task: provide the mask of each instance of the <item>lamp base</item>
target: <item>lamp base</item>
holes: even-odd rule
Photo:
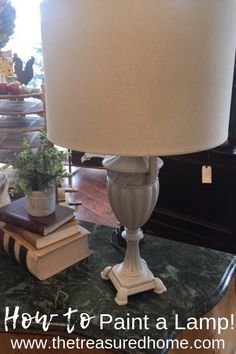
[[[125,305],[128,301],[128,296],[153,289],[159,295],[167,290],[160,279],[155,277],[149,269],[146,263],[140,256],[139,247],[139,243],[143,238],[143,234],[141,227],[149,218],[157,201],[159,190],[159,186],[158,173],[163,164],[161,159],[154,157],[147,158],[145,157],[130,157],[112,156],[104,159],[103,164],[108,172],[108,195],[112,209],[117,218],[124,227],[122,235],[127,244],[125,258],[123,262],[112,267],[108,265],[101,273],[101,277],[106,280],[111,280],[117,291],[115,300],[118,305]]]
[[[142,268],[142,272],[143,274],[136,277],[129,276],[122,274],[121,270],[122,268],[122,263],[114,266],[113,267],[109,266],[104,269],[101,273],[102,279],[106,280],[110,280],[113,284],[117,291],[117,294],[115,298],[115,302],[119,305],[126,305],[128,302],[128,296],[143,292],[149,290],[153,289],[157,294],[161,294],[166,291],[166,288],[161,280],[153,275],[153,274],[149,269],[145,261],[141,258]]]

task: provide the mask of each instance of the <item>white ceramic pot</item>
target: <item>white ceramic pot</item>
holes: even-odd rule
[[[40,217],[46,216],[52,214],[55,210],[56,203],[55,192],[55,188],[54,188],[50,190],[40,191],[33,191],[30,193],[26,195],[26,204],[28,213],[33,216]]]

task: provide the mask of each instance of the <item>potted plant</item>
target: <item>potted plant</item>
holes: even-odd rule
[[[13,165],[16,176],[16,187],[25,193],[26,197],[26,203],[28,212],[30,215],[40,217],[52,214],[55,210],[55,200],[56,202],[55,191],[56,185],[60,182],[61,178],[65,177],[66,175],[63,165],[63,161],[68,157],[68,153],[60,151],[54,147],[49,147],[46,133],[42,130],[40,133],[40,145],[36,148],[32,148],[26,138],[23,143],[23,150],[17,154],[15,163]]]

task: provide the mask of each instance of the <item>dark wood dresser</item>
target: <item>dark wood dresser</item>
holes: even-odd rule
[[[164,166],[160,173],[160,193],[158,201],[154,211],[149,221],[145,226],[145,231],[157,235],[217,249],[229,252],[236,253],[236,146],[232,143],[228,143],[223,146],[204,152],[173,157],[164,157]],[[212,184],[202,184],[202,165],[210,165],[212,168]]]

